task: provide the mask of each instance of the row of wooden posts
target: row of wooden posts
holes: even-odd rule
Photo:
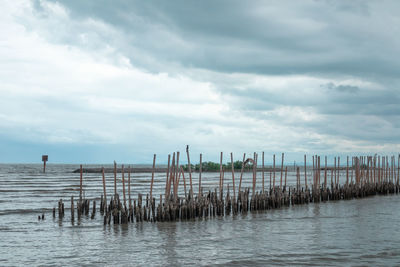
[[[397,168],[395,157],[368,156],[352,157],[350,166],[350,160],[348,156],[345,168],[340,166],[340,157],[334,159],[334,167],[328,167],[326,156],[324,167],[321,167],[321,156],[312,156],[312,180],[308,181],[307,173],[306,156],[304,156],[304,185],[302,182],[300,166],[294,166],[296,174],[296,186],[287,186],[287,177],[288,167],[284,165],[284,154],[282,153],[280,169],[276,169],[276,159],[274,154],[272,169],[269,173],[269,190],[265,190],[265,178],[264,151],[262,155],[262,186],[260,191],[256,190],[257,178],[258,154],[254,153],[253,158],[247,158],[245,153],[243,157],[238,190],[236,190],[235,175],[233,161],[233,156],[231,152],[232,189],[227,183],[226,192],[224,194],[225,174],[222,165],[223,155],[221,151],[219,186],[213,190],[204,191],[201,185],[202,173],[202,154],[200,154],[200,166],[198,178],[198,194],[194,194],[189,151],[187,147],[186,151],[188,165],[189,187],[188,190],[184,170],[179,164],[180,153],[178,152],[168,155],[168,162],[164,194],[160,194],[158,204],[153,194],[156,155],[154,154],[149,193],[144,195],[139,193],[136,200],[131,198],[131,171],[128,167],[128,201],[126,197],[125,170],[122,164],[122,201],[117,191],[117,165],[114,161],[114,193],[110,200],[107,199],[104,167],[102,171],[103,194],[100,199],[100,213],[103,217],[105,224],[122,224],[130,222],[135,222],[149,221],[154,222],[184,220],[228,215],[261,210],[275,209],[284,206],[296,205],[324,201],[359,198],[379,194],[397,194],[400,190],[399,182],[400,178],[400,154],[397,160]],[[90,199],[83,198],[83,172],[81,164],[80,169],[80,190],[79,199],[76,204],[76,211],[79,221],[82,215],[89,216],[94,220],[96,212],[96,200],[92,201],[92,212],[90,216]],[[248,188],[242,188],[242,183],[245,166],[252,163],[252,191]],[[64,204],[62,198],[58,202],[58,217],[62,219],[64,215]],[[74,196],[71,196],[71,221],[75,220]],[[178,190],[183,178],[184,195],[179,196]],[[345,182],[340,183],[340,171],[345,171]],[[277,170],[280,175],[279,186],[276,182]],[[53,217],[56,217],[56,208],[53,208]],[[330,184],[327,182],[330,175]]]

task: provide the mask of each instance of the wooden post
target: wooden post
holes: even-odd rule
[[[152,197],[153,186],[154,180],[155,164],[156,160],[156,154],[154,154],[153,159],[152,175],[151,181],[150,192],[150,200],[152,201],[153,198]]]
[[[340,184],[340,155],[338,158],[338,164],[337,179],[337,183],[339,187]]]
[[[238,195],[240,195],[242,180],[244,169],[245,159],[246,153],[244,153],[243,158],[241,172],[239,186],[238,191]]]
[[[71,198],[71,221],[74,222],[74,199],[72,195]]]
[[[334,157],[334,177],[335,187],[337,183],[337,179],[336,166],[336,157]]]
[[[82,198],[83,182],[83,172],[82,163],[80,166],[80,203],[82,202]]]
[[[288,169],[286,165],[285,170],[285,177],[284,188],[286,188],[287,176],[287,171]]]
[[[116,199],[117,191],[117,164],[114,160],[114,199]]]
[[[179,161],[180,153],[178,150],[176,153],[177,157],[176,155],[176,160],[177,158],[175,172],[174,176],[175,180],[174,187],[174,194],[175,200],[177,199],[177,195],[176,195],[178,191],[177,189],[178,185],[178,177],[179,179],[178,175],[180,172]]]
[[[282,184],[283,176],[283,172],[284,158],[284,153],[282,153],[282,157],[281,170],[280,185],[280,189],[282,189]]]
[[[43,167],[43,173],[45,173],[46,167],[46,163],[48,160],[48,155],[42,155]]]
[[[327,185],[327,156],[325,156],[325,163],[324,178],[324,188],[326,191]]]
[[[168,158],[168,162],[167,169],[166,178],[165,193],[166,198],[167,196],[167,190],[169,182],[169,178],[170,166],[170,162],[171,156],[169,153]],[[168,200],[166,199],[165,199],[166,201]]]
[[[201,194],[201,180],[202,176],[201,178],[202,174],[202,155],[200,152],[200,161],[199,176],[199,190],[198,194],[199,198]]]
[[[107,210],[107,203],[106,188],[105,174],[104,167],[102,167],[102,173],[103,189],[104,199],[105,207],[106,212]]]
[[[174,152],[172,157],[172,161],[170,171],[170,176],[168,185],[167,194],[168,198],[167,196],[166,201],[169,201],[169,196],[171,192],[171,182],[174,186],[175,182],[175,176],[174,178],[175,170],[175,152]]]
[[[232,175],[233,191],[233,198],[235,202],[236,200],[235,185],[234,170],[233,155],[232,151],[231,154],[231,159]]]
[[[347,155],[347,159],[346,172],[346,185],[348,185],[349,175],[349,158]]]
[[[256,183],[257,169],[257,160],[258,156],[257,153],[254,153],[253,171],[253,194],[255,194],[256,187]]]
[[[125,186],[124,171],[124,166],[123,163],[121,167],[122,167],[121,173],[122,171],[122,182],[123,190],[123,194],[124,208],[126,208],[126,201]]]
[[[219,188],[220,194],[222,191],[222,185],[223,187],[222,182],[222,164],[223,156],[223,152],[221,152],[220,157],[220,175]]]
[[[304,168],[305,182],[305,187],[307,191],[307,168],[306,159],[306,155],[304,155]]]
[[[129,208],[131,208],[131,178],[130,180],[131,176],[131,168],[129,164],[128,169],[128,194]]]
[[[316,157],[318,158],[318,188],[322,187],[320,185],[321,171],[320,156]]]
[[[264,166],[264,150],[262,153],[262,190],[263,194],[265,192],[264,179],[264,171],[265,173]]]
[[[183,179],[184,185],[185,199],[187,199],[187,193],[186,186],[186,182],[184,174],[184,171],[182,167],[181,166],[181,170]]]
[[[273,156],[273,189],[275,192],[275,153]]]
[[[191,191],[189,191],[193,193],[192,178],[191,164],[190,162],[189,147],[188,145],[186,148],[186,150],[188,163],[189,171],[190,188]]]

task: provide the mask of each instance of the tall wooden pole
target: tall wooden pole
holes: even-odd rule
[[[121,168],[122,176],[122,180],[123,192],[123,196],[124,206],[126,209],[126,201],[125,186],[124,171],[124,167],[123,163],[121,167],[122,169]]]
[[[263,194],[265,192],[264,181],[264,171],[265,173],[264,166],[264,150],[262,153],[262,190]]]
[[[238,191],[238,195],[240,195],[242,181],[244,169],[245,159],[246,153],[244,153],[243,158],[241,170],[241,172],[239,186]]]
[[[117,182],[117,164],[114,160],[114,199],[116,198],[117,194],[117,185],[116,180]]]
[[[103,189],[104,200],[105,206],[106,211],[107,209],[107,201],[106,186],[105,174],[104,167],[102,167],[102,173]]]
[[[273,156],[273,189],[275,192],[275,153]]]
[[[165,197],[167,197],[167,192],[169,181],[170,165],[171,156],[169,153],[168,158],[168,162],[166,176],[165,194]],[[167,199],[166,200],[167,202]]]
[[[82,163],[80,166],[80,202],[82,202],[82,198],[83,182],[83,172]]]
[[[223,171],[222,168],[223,152],[221,152],[220,155],[220,177],[219,190],[221,194],[222,190],[222,186],[223,188],[222,179],[223,179],[222,176],[223,175],[222,172]]]
[[[282,153],[282,159],[281,166],[281,170],[280,185],[280,189],[282,189],[282,184],[283,176],[283,172],[284,158],[284,153]]]
[[[236,200],[235,185],[234,169],[233,157],[233,153],[231,151],[231,159],[232,175],[233,191],[233,198],[235,202]]]
[[[305,183],[305,187],[307,191],[307,164],[306,155],[304,155],[304,171]]]
[[[193,193],[192,178],[191,163],[190,162],[189,147],[188,145],[186,148],[186,150],[188,163],[189,173],[190,187],[191,193],[189,194],[192,194]]]
[[[152,173],[151,181],[150,194],[150,200],[152,201],[153,198],[152,197],[153,186],[154,180],[155,166],[156,158],[156,154],[154,154],[153,157]]]
[[[200,160],[199,175],[199,191],[198,195],[200,198],[201,194],[201,186],[202,170],[202,155],[200,152]]]

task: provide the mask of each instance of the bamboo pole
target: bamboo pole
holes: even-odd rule
[[[231,159],[232,175],[233,191],[233,198],[235,202],[236,200],[235,185],[234,169],[233,157],[233,153],[231,151]]]
[[[340,155],[338,158],[338,164],[337,179],[337,183],[339,187],[340,184]]]
[[[106,186],[105,174],[104,167],[102,167],[102,173],[103,189],[104,200],[105,206],[106,211],[107,209],[107,201]]]
[[[117,182],[117,164],[114,160],[114,200],[116,199],[117,193],[117,185],[116,180]]]
[[[220,155],[220,173],[219,188],[219,189],[221,195],[223,185],[222,182],[222,170],[223,172],[222,168],[223,152],[221,152]]]
[[[327,156],[325,156],[325,163],[324,178],[324,190],[326,190],[327,186]]]
[[[313,154],[312,158],[313,166],[313,182],[312,186],[314,189],[315,191],[316,185],[316,171],[315,169],[316,165],[315,167],[316,163],[315,157]]]
[[[239,186],[238,191],[238,195],[240,195],[242,182],[243,175],[244,169],[245,159],[246,153],[244,153],[243,158],[241,172]]]
[[[265,174],[264,171],[265,173],[264,164],[264,150],[262,153],[262,190],[263,194],[265,192],[264,179]]]
[[[288,168],[286,165],[285,170],[285,177],[284,188],[286,189],[287,176],[287,172]]]
[[[170,165],[171,156],[169,153],[168,158],[167,170],[166,177],[165,193],[165,195],[167,198],[167,190],[169,182]],[[168,198],[164,199],[167,200],[167,199]]]
[[[188,145],[186,148],[186,149],[188,164],[189,170],[188,168],[189,172],[190,188],[191,195],[193,193],[192,178],[191,164],[190,162],[189,147]]]
[[[154,180],[155,166],[156,158],[156,154],[154,154],[153,157],[152,173],[151,181],[150,192],[150,198],[151,202],[153,198],[152,196],[153,186]]]
[[[200,152],[200,161],[199,176],[199,191],[198,196],[202,195],[201,194],[201,186],[202,170],[202,155]]]
[[[318,188],[320,188],[320,178],[321,174],[320,176],[321,169],[320,160],[320,156],[318,156]]]
[[[304,171],[305,183],[305,187],[307,191],[307,166],[306,159],[306,155],[304,155]]]
[[[124,206],[126,209],[126,201],[125,186],[124,171],[124,166],[122,163],[122,178],[123,192],[123,196]]]
[[[186,186],[186,182],[184,174],[184,171],[182,167],[181,168],[182,176],[184,184],[185,199],[187,199],[187,193]]]
[[[275,153],[273,156],[273,189],[275,192]]]
[[[129,164],[128,169],[128,195],[129,209],[131,206],[131,168]]]
[[[80,203],[82,202],[82,198],[83,182],[83,172],[82,163],[80,166]]]
[[[179,163],[180,153],[178,150],[176,153],[176,165],[174,177],[175,178],[174,191],[174,195],[177,194],[178,190],[177,191],[178,183],[178,178],[180,171]],[[175,200],[176,198],[178,196],[175,196]]]
[[[282,153],[282,159],[281,166],[281,170],[280,185],[280,189],[282,189],[282,184],[283,176],[283,172],[284,158],[284,153]]]

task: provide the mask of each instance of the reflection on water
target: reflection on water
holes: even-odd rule
[[[313,204],[227,217],[181,222],[149,223],[121,225],[103,225],[103,221],[97,213],[95,220],[83,215],[81,222],[72,225],[69,216],[69,199],[72,194],[78,195],[76,190],[79,186],[79,175],[70,172],[78,166],[64,165],[49,165],[48,173],[42,175],[40,165],[0,165],[0,257],[0,265],[108,265],[169,265],[173,266],[194,264],[199,265],[279,265],[283,266],[298,265],[335,266],[339,265],[370,266],[382,265],[389,266],[400,266],[400,219],[399,212],[400,196],[378,196],[364,199]],[[88,198],[98,198],[101,193],[101,179],[95,174],[85,175],[85,193]],[[132,180],[134,196],[139,192],[148,192],[147,174],[134,174]],[[66,203],[66,217],[61,221],[52,218],[51,209],[61,197]],[[212,187],[218,184],[218,174],[204,174],[203,179],[204,187]],[[159,173],[155,189],[158,195],[163,189],[163,176]],[[113,192],[111,175],[108,179],[108,192]],[[46,220],[37,221],[37,216],[45,211]],[[289,183],[295,182],[294,176],[289,175]],[[247,179],[245,186],[249,186],[251,179]]]

